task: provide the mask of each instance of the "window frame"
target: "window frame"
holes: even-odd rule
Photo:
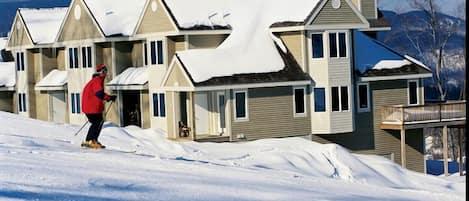
[[[311,42],[311,59],[316,60],[324,59],[325,58],[324,53],[325,55],[324,44],[324,33],[320,32],[313,32],[310,34]],[[314,57],[314,44],[315,44],[313,40],[313,35],[319,35],[321,36],[321,40],[322,44],[321,45],[322,49],[322,53],[321,57]]]
[[[360,112],[369,112],[371,108],[371,104],[370,99],[371,99],[370,95],[370,87],[368,82],[364,83],[359,83],[356,85],[357,95],[357,111]],[[365,108],[361,108],[360,95],[360,86],[366,86],[366,91],[367,107]]]
[[[150,59],[149,64],[152,65],[164,65],[165,63],[165,58],[164,60],[165,52],[165,43],[163,39],[155,39],[149,41],[150,45],[149,56]]]
[[[407,80],[407,102],[409,106],[418,105],[420,104],[419,89],[419,83],[420,83],[418,79],[415,79],[411,80]],[[414,82],[416,83],[416,91],[415,89],[416,95],[416,103],[414,104],[411,103],[410,84],[410,83]]]
[[[307,115],[307,110],[306,103],[307,105],[306,97],[307,93],[306,91],[306,87],[302,86],[303,87],[292,87],[293,91],[293,116],[296,117],[306,117]],[[303,91],[303,112],[301,113],[297,113],[296,110],[296,91],[298,89],[304,90]]]
[[[18,110],[19,114],[20,112],[22,113],[27,112],[26,103],[26,93],[18,93],[18,101],[17,99],[18,106]]]
[[[350,110],[350,92],[349,87],[348,85],[345,85],[341,86],[332,86],[330,87],[331,93],[331,97],[330,95],[331,101],[331,111],[334,112],[349,112]],[[338,90],[338,110],[334,110],[332,107],[333,95],[332,91],[333,88],[337,88]],[[344,88],[344,86],[347,90],[347,109],[345,110],[343,109],[342,98],[342,88]]]
[[[325,112],[327,111],[327,107],[326,102],[327,104],[326,88],[324,87],[314,87],[313,90],[313,97],[312,102],[313,100],[313,106],[314,112]],[[316,90],[322,90],[323,94],[323,106],[324,110],[317,110],[317,106],[316,108],[317,103],[316,98],[317,98],[316,94]]]
[[[71,93],[71,113],[74,114],[80,114],[81,112],[81,106],[80,93]]]
[[[163,92],[154,92],[156,93],[152,93],[152,97],[153,113],[153,117],[156,118],[165,118],[166,116],[166,107],[165,109],[166,103],[166,94]],[[164,101],[161,101],[162,100]]]
[[[328,53],[329,58],[338,59],[344,59],[349,58],[349,51],[348,46],[349,48],[348,32],[344,30],[337,30],[329,32],[328,33],[328,41],[329,49]],[[343,58],[340,53],[341,53],[340,36],[342,34],[344,35],[345,55]],[[331,46],[331,34],[333,34],[336,36],[334,37],[335,43],[335,57],[331,56],[331,51],[332,53]]]
[[[22,51],[18,51],[20,52],[16,52],[16,69],[18,72],[21,71],[25,71],[25,64],[24,53],[26,52]]]
[[[93,57],[92,55],[93,49],[91,45],[87,46],[81,46],[81,60],[82,64],[81,67],[84,68],[92,68],[93,66]]]
[[[248,91],[247,89],[244,89],[240,90],[233,90],[233,101],[234,105],[233,109],[234,109],[233,113],[235,122],[248,121],[249,121],[249,115],[248,98]],[[244,93],[245,95],[244,99],[245,103],[244,105],[245,107],[245,116],[243,117],[237,117],[237,107],[236,94],[238,94],[239,93]]]
[[[67,60],[67,64],[69,69],[77,69],[81,66],[79,65],[80,61],[79,52],[80,52],[78,47],[67,47],[67,56],[68,56]]]

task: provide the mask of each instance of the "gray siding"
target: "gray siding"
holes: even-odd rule
[[[361,0],[361,11],[365,18],[370,19],[375,19],[377,18],[376,14],[377,10],[375,3],[376,0]]]
[[[357,153],[383,155],[394,154],[394,161],[400,164],[401,159],[400,150],[400,131],[383,130],[380,128],[381,120],[381,107],[384,105],[407,105],[407,80],[397,80],[395,81],[382,81],[370,83],[371,97],[371,102],[372,106],[370,112],[357,113],[355,121],[356,129],[353,133],[348,133],[333,135],[313,135],[313,141],[317,141],[323,143],[337,143]],[[415,171],[424,172],[424,161],[423,152],[424,148],[423,141],[423,129],[406,130],[406,138],[407,168]]]
[[[233,140],[237,140],[236,138],[237,134],[244,134],[247,140],[254,140],[264,138],[278,137],[297,136],[305,135],[309,134],[311,130],[310,113],[309,104],[306,104],[307,117],[293,117],[293,92],[292,87],[275,87],[273,88],[264,88],[248,89],[248,111],[249,121],[243,122],[238,122],[232,119],[232,132]],[[233,112],[233,102],[231,97],[230,105]],[[306,103],[309,103],[309,96],[306,96]]]
[[[330,0],[328,0],[325,5],[321,10],[320,12],[313,21],[312,24],[335,24],[356,23],[361,23],[360,19],[359,18],[353,11],[349,5],[343,0],[341,0],[341,4],[340,8],[336,9],[333,8]]]

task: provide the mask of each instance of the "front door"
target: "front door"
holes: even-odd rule
[[[122,93],[123,117],[123,126],[133,125],[141,127],[141,112],[140,95],[139,91],[123,91]]]
[[[208,101],[207,94],[205,93],[196,93],[195,96],[195,124],[196,130],[195,128],[196,135],[201,134],[209,134],[209,118]]]
[[[51,111],[51,120],[56,123],[65,123],[66,113],[67,109],[66,111],[65,93],[63,91],[60,91],[56,92],[52,92],[50,93]]]

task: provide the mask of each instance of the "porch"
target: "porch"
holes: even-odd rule
[[[448,147],[447,143],[448,127],[464,129],[466,118],[466,100],[462,101],[453,101],[442,103],[411,106],[396,105],[384,106],[381,109],[381,129],[396,130],[400,130],[401,148],[401,161],[402,167],[406,168],[406,156],[405,143],[406,130],[410,129],[414,129],[436,127],[441,127],[443,135],[442,137],[445,175],[448,175],[447,156],[447,151]]]

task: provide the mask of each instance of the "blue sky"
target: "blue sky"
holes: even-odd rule
[[[410,2],[414,1],[412,0],[377,0],[378,2],[378,7],[383,10],[391,10],[398,13],[408,12],[408,11],[412,10]],[[435,1],[441,8],[443,13],[448,14],[446,15],[457,16],[455,13],[458,6],[463,2],[465,2],[465,0],[435,0]]]

